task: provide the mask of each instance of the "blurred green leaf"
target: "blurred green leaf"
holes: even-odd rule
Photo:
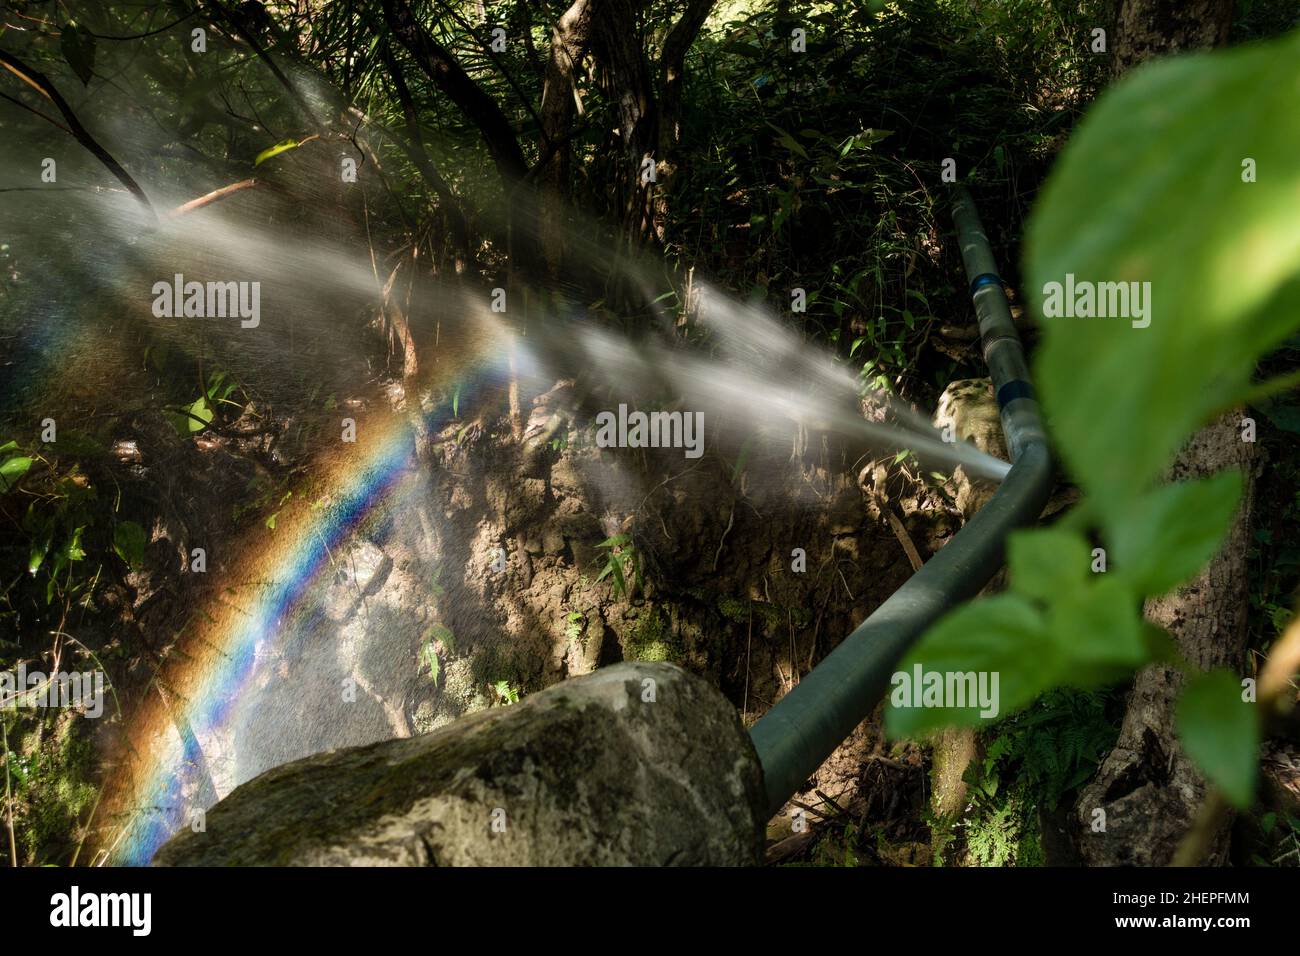
[[[1057,644],[1047,642],[1045,622],[1040,612],[1019,595],[1003,594],[961,606],[932,628],[898,665],[898,673],[911,675],[918,664],[924,672],[955,672],[998,673],[999,717],[1025,706],[1043,691],[1064,681],[1064,662]],[[981,721],[980,708],[894,707],[886,697],[885,726],[891,737],[919,735],[952,724],[971,725]]]
[[[1134,328],[1125,318],[1059,318],[1042,320],[1043,342],[1037,356],[1035,381],[1059,451],[1083,490],[1107,507],[1124,510],[1158,479],[1186,436],[1215,413],[1245,395],[1258,355],[1288,338],[1300,306],[1300,230],[1299,124],[1277,121],[1291,113],[1300,76],[1300,33],[1271,42],[1161,60],[1134,72],[1104,93],[1077,129],[1040,194],[1026,237],[1027,290],[1040,316],[1043,285],[1073,274],[1077,281],[1150,282],[1150,327]],[[1242,182],[1243,157],[1257,162],[1258,182]],[[1206,116],[1224,117],[1223,123],[1206,123]]]
[[[1254,793],[1260,731],[1257,704],[1242,701],[1242,689],[1238,677],[1225,670],[1216,670],[1190,678],[1177,705],[1176,722],[1179,736],[1186,751],[1211,781],[1239,809],[1248,809]]]
[[[1090,547],[1081,535],[1060,529],[1034,529],[1014,532],[1008,540],[1008,564],[1011,586],[1016,593],[1038,600],[1050,601],[1062,594],[1081,591],[1090,573]]]
[[[1239,472],[1227,471],[1201,480],[1178,482],[1154,489],[1136,503],[1128,513],[1107,514],[1108,539],[1112,542],[1117,571],[1134,584],[1142,594],[1162,594],[1198,572],[1218,550],[1240,499],[1242,482]]]
[[[1059,683],[1083,689],[1117,681],[1148,660],[1152,650],[1148,632],[1138,611],[1141,605],[1140,596],[1127,581],[1115,574],[1090,574],[1086,587],[1063,590],[1051,603],[1047,612],[1047,626],[1050,641],[1062,666]]]

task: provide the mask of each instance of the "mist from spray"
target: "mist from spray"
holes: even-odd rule
[[[740,303],[708,284],[700,284],[697,319],[708,347],[693,347],[661,336],[635,340],[600,327],[576,327],[566,331],[566,339],[574,343],[592,377],[603,383],[610,400],[647,407],[657,399],[682,409],[703,411],[708,417],[728,420],[735,437],[777,443],[792,441],[796,429],[839,434],[863,455],[911,451],[928,467],[962,467],[972,476],[1001,481],[1011,466],[965,442],[948,442],[926,418],[882,391],[862,389],[858,376],[844,364],[801,340],[796,332],[759,306]],[[887,424],[863,418],[861,396],[886,409],[893,421]]]
[[[313,417],[327,401],[354,411],[366,438],[353,446],[326,435],[300,445],[293,461],[314,479],[312,498],[289,505],[278,530],[257,523],[231,530],[229,549],[214,562],[215,597],[194,615],[196,634],[161,681],[160,703],[131,717],[136,761],[125,806],[130,823],[116,838],[128,860],[143,863],[191,807],[205,807],[266,768],[325,749],[413,733],[419,661],[412,657],[438,619],[474,613],[428,593],[435,574],[488,542],[454,540],[430,506],[433,463],[417,454],[418,441],[491,406],[512,378],[526,401],[572,376],[583,382],[569,411],[576,430],[589,429],[588,411],[614,403],[704,412],[712,440],[732,448],[752,439],[779,446],[808,431],[837,434],[862,455],[911,450],[924,462],[999,480],[1010,466],[964,443],[945,443],[925,418],[881,393],[865,393],[853,368],[806,341],[787,321],[702,282],[683,329],[674,310],[635,337],[616,331],[590,311],[532,304],[526,316],[491,311],[492,289],[429,273],[411,249],[385,249],[370,232],[373,193],[340,183],[337,163],[355,150],[343,139],[305,144],[258,172],[259,184],[189,213],[168,215],[184,203],[231,181],[231,173],[191,159],[167,131],[127,119],[95,123],[99,140],[136,173],[161,215],[157,224],[64,134],[15,109],[3,114],[0,169],[33,169],[32,156],[57,155],[61,185],[47,190],[10,182],[0,212],[6,245],[0,295],[0,439],[28,437],[36,420],[57,417],[65,434],[92,429],[92,421],[130,423],[193,399],[216,370],[232,375],[257,413],[284,423]],[[260,282],[262,316],[257,328],[241,328],[238,319],[158,317],[152,309],[153,285],[178,274],[187,280]],[[663,262],[624,255],[613,261],[597,224],[573,222],[564,237],[572,268],[620,278],[654,304],[672,290]],[[395,307],[419,348],[419,374],[405,379],[385,367],[381,335],[391,340]],[[333,101],[309,75],[292,74],[322,116]],[[863,418],[863,394],[890,412],[889,424]],[[178,477],[146,459],[154,481],[170,489]],[[141,102],[158,94],[138,83],[128,87]],[[232,73],[249,78],[263,67],[245,62]],[[88,96],[72,96],[74,108],[94,111]],[[358,686],[351,700],[339,692],[346,680]],[[484,218],[502,215],[484,198]]]

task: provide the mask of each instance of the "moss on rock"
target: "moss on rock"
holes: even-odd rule
[[[639,609],[624,633],[622,642],[625,659],[632,661],[680,663],[683,652],[683,648],[668,616],[661,608],[653,606]]]

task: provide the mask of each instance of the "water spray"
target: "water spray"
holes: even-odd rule
[[[1036,521],[1051,490],[1052,466],[1027,365],[989,245],[972,198],[964,187],[956,188],[953,213],[981,335],[983,353],[990,370],[1013,465],[991,500],[927,563],[753,726],[750,734],[762,766],[769,813],[775,814],[878,703],[889,686],[890,676],[908,649],[945,613],[977,594],[1002,565],[1006,537],[1013,529]]]

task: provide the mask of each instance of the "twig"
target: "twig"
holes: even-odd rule
[[[546,133],[545,126],[529,98],[492,48],[491,42],[487,41],[449,4],[443,0],[436,0],[439,6],[477,40],[490,60],[494,63],[530,115],[540,134],[544,146],[548,143],[549,139]]]
[[[746,651],[746,668],[745,683],[742,706],[742,722],[747,716],[747,709],[749,689],[750,667],[750,658],[752,642],[752,620],[753,610],[751,604],[749,610],[749,618]]]
[[[790,645],[790,657],[792,668],[792,677],[800,677],[797,662],[797,657],[795,631],[793,624],[793,608],[787,608],[787,620]]]
[[[881,763],[892,768],[905,771],[909,768],[901,761],[878,754],[868,756],[868,760]]]
[[[878,502],[880,509],[885,516],[896,538],[905,552],[914,571],[919,571],[924,564],[914,543],[902,522],[896,515],[886,499],[878,494]]]
[[[668,477],[659,482],[648,491],[636,509],[638,513],[642,510],[650,497],[657,490],[670,482],[674,481],[699,468],[701,464],[696,464],[682,471]]]
[[[815,815],[820,818],[828,822],[832,822],[835,818],[812,806],[796,799],[791,799],[790,803],[797,807]]]
[[[171,219],[225,198],[238,191],[259,185],[258,180],[251,178],[218,189],[178,206],[166,214],[166,218]]]
[[[764,862],[769,865],[778,864],[801,853],[817,835],[817,831],[810,828],[802,833],[795,833],[772,846],[766,852]]]
[[[820,625],[833,592],[833,580],[814,623],[812,639],[806,669],[811,671],[813,667],[813,661],[817,650]],[[814,582],[813,591],[814,595],[817,586],[820,582],[822,574],[827,562],[824,562],[818,573],[818,579]],[[834,561],[834,544],[832,541],[832,555],[826,561]]]
[[[734,514],[735,506],[733,501],[730,513],[728,523],[721,537],[712,566],[712,570],[716,572],[727,536],[732,528],[734,521]]]
[[[242,40],[247,43],[254,53],[267,67],[276,79],[286,90],[306,119],[319,131],[323,131],[324,127],[300,92],[246,27],[239,16],[226,9],[221,0],[211,0],[211,4],[219,13],[224,21],[229,24]]]
[[[840,566],[840,564],[837,560],[835,568],[841,579],[841,581],[845,588],[850,600],[852,601],[856,600],[855,596],[849,586]]]
[[[5,758],[5,781],[7,816],[7,825],[11,866],[16,868],[18,864],[15,835],[13,820],[12,796],[10,783],[9,756],[9,751],[7,743],[7,726],[0,720],[0,731],[2,735]]]
[[[826,803],[836,810],[840,814],[846,817],[852,816],[844,808],[820,789],[815,789],[814,793]]]
[[[48,115],[24,103],[20,100],[7,94],[0,93],[0,97],[10,102],[35,115],[71,136],[72,132],[68,127],[54,119]]]
[[[99,40],[121,41],[142,39],[165,32],[196,15],[199,11],[195,10],[162,27],[136,34],[123,36],[117,36],[98,34],[88,30],[85,31]]]
[[[123,167],[94,138],[82,125],[67,103],[48,79],[41,73],[5,51],[0,50],[0,64],[52,102],[63,116],[68,125],[68,131],[104,165],[136,198],[156,221],[156,212],[144,191]]]

